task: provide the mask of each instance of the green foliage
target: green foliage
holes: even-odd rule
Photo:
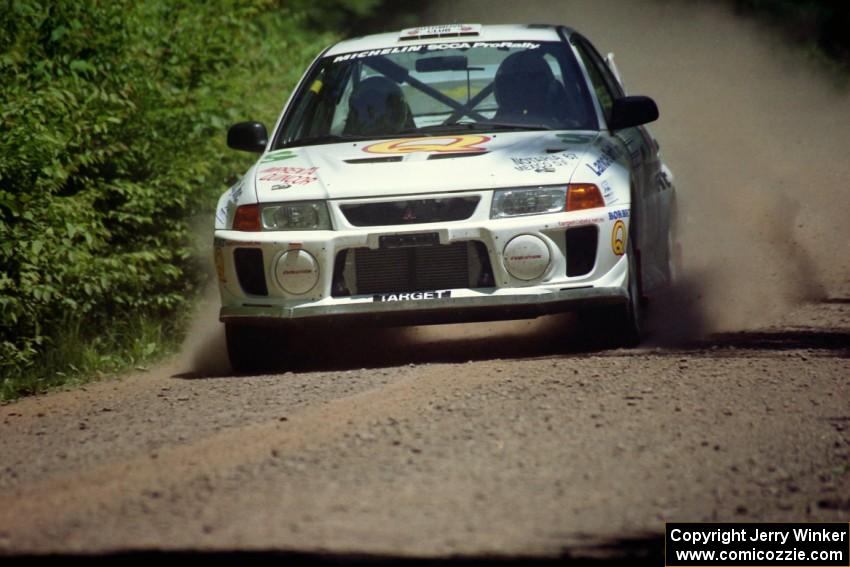
[[[146,364],[175,351],[178,343],[172,339],[178,330],[176,326],[181,317],[165,320],[157,319],[138,314],[113,321],[94,337],[81,319],[64,320],[50,339],[50,347],[38,355],[38,369],[32,368],[0,381],[0,400],[12,399],[21,395],[39,393],[58,386],[81,384],[109,373],[119,372],[127,369],[146,370]]]
[[[3,381],[55,371],[56,364],[45,365],[62,342],[87,348],[116,327],[129,334],[125,346],[135,341],[132,321],[169,320],[184,309],[202,283],[203,273],[192,253],[190,217],[213,208],[229,177],[245,169],[252,158],[225,149],[225,128],[232,122],[257,118],[271,124],[298,77],[313,56],[335,39],[334,28],[354,16],[364,16],[374,8],[377,0],[300,0],[188,1],[4,0],[0,24],[0,366]],[[99,352],[121,347],[111,340]]]

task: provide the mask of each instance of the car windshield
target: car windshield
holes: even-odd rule
[[[411,45],[328,56],[320,60],[302,86],[287,115],[275,143],[275,148],[356,140],[467,132],[471,131],[597,129],[598,125],[590,96],[576,61],[566,42],[460,42],[441,44]]]

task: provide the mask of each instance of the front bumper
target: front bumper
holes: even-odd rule
[[[482,199],[483,204],[474,216],[465,221],[447,223],[355,228],[336,224],[338,230],[305,232],[244,232],[218,229],[215,234],[216,260],[222,303],[219,319],[230,324],[263,325],[297,325],[318,322],[322,324],[424,324],[526,318],[579,309],[587,305],[605,303],[624,303],[627,299],[628,263],[626,257],[612,250],[612,235],[624,221],[627,235],[628,219],[618,220],[622,206],[495,220],[489,218],[489,201]],[[373,293],[334,294],[333,275],[341,269],[336,263],[340,251],[354,249],[379,250],[384,236],[432,233],[442,246],[464,242],[478,242],[485,249],[492,271],[492,280],[487,287],[464,286],[432,298],[422,294],[382,301]],[[544,271],[532,279],[517,279],[506,266],[506,244],[521,235],[532,235],[544,243],[551,259]],[[320,276],[316,285],[307,292],[297,295],[287,292],[275,275],[275,267],[285,252],[301,249],[315,258]],[[595,225],[598,235],[592,269],[578,276],[568,276],[566,230]],[[235,251],[246,248],[262,251],[262,266],[257,272],[267,292],[263,295],[246,293],[239,280],[234,262]],[[334,205],[331,216],[338,212]]]
[[[267,325],[310,323],[326,323],[331,321],[335,324],[394,325],[454,323],[530,318],[572,310],[594,304],[617,304],[627,302],[627,291],[621,287],[582,287],[569,289],[535,291],[511,294],[470,290],[455,290],[465,292],[466,296],[393,302],[377,302],[366,299],[342,302],[321,302],[293,307],[265,305],[244,305],[222,307],[221,320],[232,324]]]

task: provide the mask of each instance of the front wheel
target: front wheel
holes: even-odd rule
[[[281,348],[278,330],[273,328],[238,325],[225,323],[225,331],[228,354],[232,370],[237,374],[251,374],[273,369],[274,354]]]
[[[644,312],[637,255],[632,244],[633,239],[629,238],[626,255],[628,260],[628,282],[627,287],[628,297],[625,304],[598,307],[581,313],[581,322],[585,331],[593,343],[606,348],[629,347],[637,346],[641,341],[644,330],[643,320]]]
[[[632,245],[632,240],[630,237],[627,249],[628,265],[628,300],[626,304],[620,307],[621,312],[620,317],[622,321],[621,334],[621,346],[633,347],[640,343],[643,333],[643,321],[644,315],[642,291],[640,280],[639,262],[638,257]]]

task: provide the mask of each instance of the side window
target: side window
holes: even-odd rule
[[[603,111],[607,122],[610,118],[614,99],[622,95],[615,80],[608,70],[601,58],[597,53],[586,45],[584,41],[577,41],[576,46],[577,50],[586,68],[595,92]]]
[[[329,133],[333,135],[338,135],[343,133],[349,109],[349,100],[353,90],[354,84],[353,80],[345,81],[339,102],[335,105]]]
[[[303,91],[296,102],[291,114],[287,116],[276,144],[285,144],[297,139],[316,137],[332,134],[340,134],[343,130],[348,111],[348,101],[351,95],[353,83],[357,80],[361,70],[360,61],[336,66],[324,64],[315,71],[302,87]]]
[[[609,68],[604,59],[592,45],[585,38],[582,43],[586,49],[589,56],[601,73],[603,79],[611,92],[616,99],[625,95],[620,84]]]

